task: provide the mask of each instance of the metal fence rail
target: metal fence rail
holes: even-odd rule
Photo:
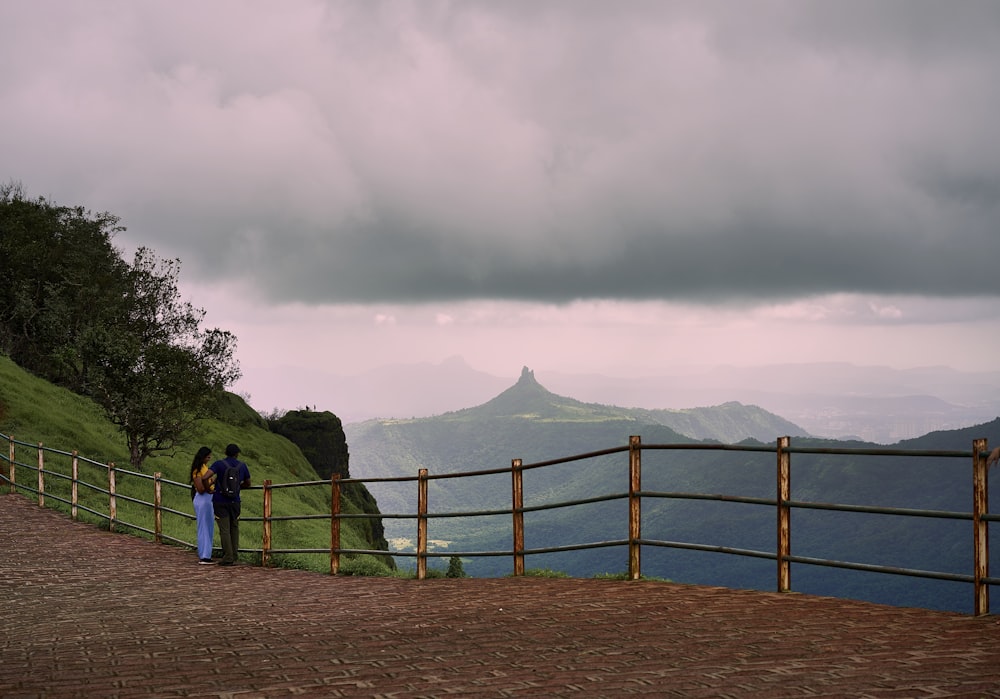
[[[772,560],[777,564],[777,591],[791,591],[791,563],[968,583],[973,586],[973,614],[989,614],[989,587],[1000,583],[988,573],[988,522],[1000,520],[1000,516],[987,513],[987,440],[976,439],[970,451],[800,447],[792,446],[788,437],[777,438],[775,445],[672,444],[643,445],[639,436],[632,436],[627,445],[527,464],[513,458],[510,467],[431,475],[423,468],[413,477],[349,478],[277,484],[267,481],[248,490],[261,492],[261,516],[242,519],[261,523],[261,547],[239,550],[260,555],[262,565],[269,565],[273,554],[328,554],[331,574],[339,574],[342,556],[367,555],[417,558],[416,576],[427,577],[427,559],[438,557],[511,557],[514,575],[524,575],[526,556],[617,546],[628,546],[628,577],[641,578],[641,547],[685,549]],[[161,473],[143,474],[88,460],[77,454],[28,443],[0,434],[8,446],[6,457],[0,452],[0,484],[6,484],[11,494],[20,491],[37,495],[39,506],[46,506],[46,497],[67,507],[75,520],[81,511],[106,521],[110,530],[127,529],[153,536],[154,540],[195,548],[195,543],[163,533],[162,514],[194,521],[194,514],[164,505],[163,486],[172,489],[171,500],[178,501],[177,490],[188,491],[189,485],[162,478]],[[802,509],[971,521],[973,525],[973,570],[966,574],[792,555],[790,546],[791,510]],[[791,455],[808,454],[962,459],[972,464],[973,510],[965,512],[808,501],[791,499]],[[641,486],[642,451],[683,451],[687,450],[772,453],[776,459],[776,489],[774,498],[667,491],[644,491]],[[642,499],[702,500],[774,508],[777,514],[775,551],[766,551],[711,544],[644,538],[641,533]],[[623,538],[557,546],[526,548],[524,514],[624,499],[628,504],[628,530]],[[628,481],[626,490],[580,499],[524,505],[523,472],[618,454],[628,455]],[[501,550],[436,552],[428,549],[428,521],[437,518],[511,516],[512,548]],[[511,507],[429,513],[427,487],[430,480],[464,479],[496,474],[511,474]],[[342,548],[340,522],[347,519],[392,519],[416,520],[417,543],[415,551]],[[347,485],[380,482],[415,483],[418,507],[415,513],[348,513],[341,510],[342,489]],[[279,548],[272,545],[272,523],[302,520],[330,520],[330,546],[307,548]],[[276,490],[318,487],[330,488],[331,511],[274,516],[271,509]],[[147,526],[148,512],[141,523],[120,517],[119,502],[152,511],[154,527]],[[104,473],[100,484],[79,478],[80,463]],[[16,459],[22,448],[36,454],[35,464]],[[106,507],[99,509],[94,502],[97,495],[106,498]],[[152,496],[140,488],[141,482],[152,482]],[[131,495],[122,491],[118,479],[128,482]],[[90,495],[81,503],[80,486]]]

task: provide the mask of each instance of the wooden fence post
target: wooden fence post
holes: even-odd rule
[[[989,615],[989,585],[982,581],[988,577],[988,522],[981,517],[988,512],[987,467],[985,458],[982,454],[988,450],[987,439],[974,439],[973,444],[973,515],[974,537],[974,616]]]
[[[629,529],[628,533],[629,549],[628,573],[631,580],[637,580],[641,577],[640,558],[641,518],[641,498],[638,494],[641,490],[641,441],[640,436],[634,435],[629,437],[629,487],[628,491],[629,505]]]
[[[263,514],[262,537],[262,554],[261,565],[266,568],[270,565],[272,542],[271,534],[272,498],[272,480],[263,480]]]
[[[791,441],[787,435],[777,439],[777,573],[777,588],[779,592],[787,592],[791,591],[790,574],[790,562],[787,558],[791,555],[790,546],[790,508],[788,504],[790,497],[790,455],[787,450]]]
[[[153,503],[154,513],[154,539],[155,543],[162,543],[162,491],[161,472],[154,472],[153,476],[154,484],[154,499]]]
[[[115,464],[111,461],[108,465],[109,499],[109,531],[114,532],[116,528],[115,525],[117,519],[116,496],[116,483]]]
[[[39,507],[44,507],[44,503],[45,499],[44,494],[44,465],[43,444],[38,442],[37,453],[37,494]]]
[[[74,522],[78,520],[78,460],[78,453],[75,449],[72,453],[71,472],[71,517]]]
[[[512,500],[513,528],[514,576],[523,576],[525,571],[524,542],[523,486],[522,459],[513,459],[511,463],[512,475]]]
[[[418,525],[417,538],[417,580],[425,580],[427,563],[426,559],[427,547],[427,526],[428,472],[426,468],[421,468],[418,473],[418,512],[417,521]]]
[[[15,469],[15,447],[14,438],[10,437],[8,441],[9,451],[9,494],[13,494],[16,493]]]
[[[341,506],[341,497],[340,474],[334,473],[331,478],[331,539],[330,562],[330,575],[338,575],[340,566],[341,530],[340,514]]]

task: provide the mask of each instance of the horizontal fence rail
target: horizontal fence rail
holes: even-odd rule
[[[1000,518],[987,512],[987,439],[974,439],[971,451],[793,446],[789,437],[777,438],[775,445],[683,443],[642,445],[640,436],[632,436],[627,445],[527,464],[515,458],[508,467],[432,475],[422,468],[415,476],[347,478],[275,484],[268,480],[247,490],[261,492],[260,517],[242,517],[244,521],[261,523],[261,548],[241,548],[239,552],[259,555],[262,566],[270,565],[274,554],[328,554],[332,576],[341,572],[342,556],[372,555],[416,558],[416,578],[426,578],[429,558],[476,557],[511,557],[514,576],[524,575],[526,556],[617,546],[628,549],[628,578],[640,579],[642,547],[703,551],[775,561],[778,592],[791,591],[791,564],[800,564],[968,583],[973,587],[973,614],[989,614],[989,586],[1000,584],[1000,578],[989,577],[988,523]],[[0,433],[0,441],[7,442],[6,456],[0,451],[0,481],[12,494],[20,491],[36,495],[40,507],[52,500],[67,509],[75,521],[82,511],[107,524],[109,530],[141,532],[155,540],[194,549],[192,541],[163,533],[163,514],[178,517],[188,524],[195,519],[193,513],[164,505],[163,487],[170,489],[172,503],[179,501],[178,489],[187,494],[191,485],[165,479],[159,472],[151,475],[117,468],[114,463],[103,464],[69,452],[24,442]],[[973,570],[965,574],[793,555],[791,551],[791,512],[796,509],[933,518],[972,522]],[[968,511],[932,510],[908,507],[882,507],[792,499],[790,482],[792,454],[961,459],[972,465],[972,509]],[[695,500],[734,503],[773,508],[777,514],[775,551],[643,538],[641,530],[642,499]],[[643,451],[690,451],[770,452],[776,458],[776,489],[774,498],[683,492],[642,490],[641,477]],[[627,501],[628,521],[626,537],[578,544],[526,548],[524,514],[615,500]],[[624,453],[628,466],[626,490],[580,499],[524,505],[523,472]],[[434,552],[429,545],[428,521],[441,518],[510,516],[512,524],[512,548],[508,550]],[[428,482],[507,474],[512,478],[510,507],[433,513],[428,510]],[[341,546],[341,521],[350,519],[415,519],[417,544],[414,551],[345,548]],[[341,511],[344,486],[389,482],[414,484],[418,496],[416,513],[350,513]],[[277,548],[271,543],[274,522],[330,520],[329,546],[320,548]],[[331,511],[274,516],[272,506],[276,490],[329,487]],[[119,506],[153,509],[153,529],[123,518]],[[33,454],[32,460],[17,460],[24,449]],[[121,487],[120,480],[129,482],[129,495]],[[81,466],[92,476],[81,477]]]

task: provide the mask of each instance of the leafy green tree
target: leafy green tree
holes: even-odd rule
[[[49,380],[79,392],[86,392],[87,366],[83,363],[80,350],[87,337],[102,327],[105,316],[117,314],[122,298],[122,285],[127,269],[111,239],[120,229],[117,218],[109,213],[92,214],[81,207],[64,207],[40,198],[33,200],[26,197],[20,184],[0,185],[0,256],[5,270],[4,283],[0,285],[0,349],[21,366]]]
[[[446,576],[448,578],[462,578],[466,576],[462,562],[460,557],[456,556],[449,557],[449,564]]]
[[[138,469],[153,453],[172,449],[196,420],[212,407],[223,389],[240,377],[234,356],[235,336],[218,329],[202,330],[204,312],[179,299],[177,284],[180,261],[158,260],[148,248],[140,248],[130,266],[111,242],[121,229],[118,218],[108,213],[93,214],[82,207],[65,207],[42,198],[28,199],[19,183],[0,185],[0,257],[6,277],[0,287],[0,350],[28,371],[96,400],[127,437],[131,465]]]
[[[214,405],[219,392],[239,378],[240,372],[234,354],[236,339],[231,333],[217,329],[203,330],[201,325],[205,312],[180,299],[177,284],[180,260],[160,260],[148,248],[139,248],[126,276],[120,314],[88,337],[82,351],[83,362],[91,367],[88,391],[104,409],[109,417],[125,433],[132,467],[140,470],[144,460],[157,452],[171,450],[186,436],[195,421]]]

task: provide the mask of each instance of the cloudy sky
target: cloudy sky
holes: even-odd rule
[[[834,361],[906,367],[943,364],[964,370],[997,370],[1000,331],[1000,4],[991,0],[672,2],[666,0],[340,1],[4,0],[0,13],[0,180],[20,182],[28,195],[117,214],[127,229],[115,239],[128,257],[138,245],[181,260],[184,297],[208,312],[207,323],[236,333],[245,377],[237,387],[267,407],[276,366],[353,374],[390,363],[437,362],[459,354],[474,368],[515,378],[522,367],[613,374],[655,373],[683,365]]]

